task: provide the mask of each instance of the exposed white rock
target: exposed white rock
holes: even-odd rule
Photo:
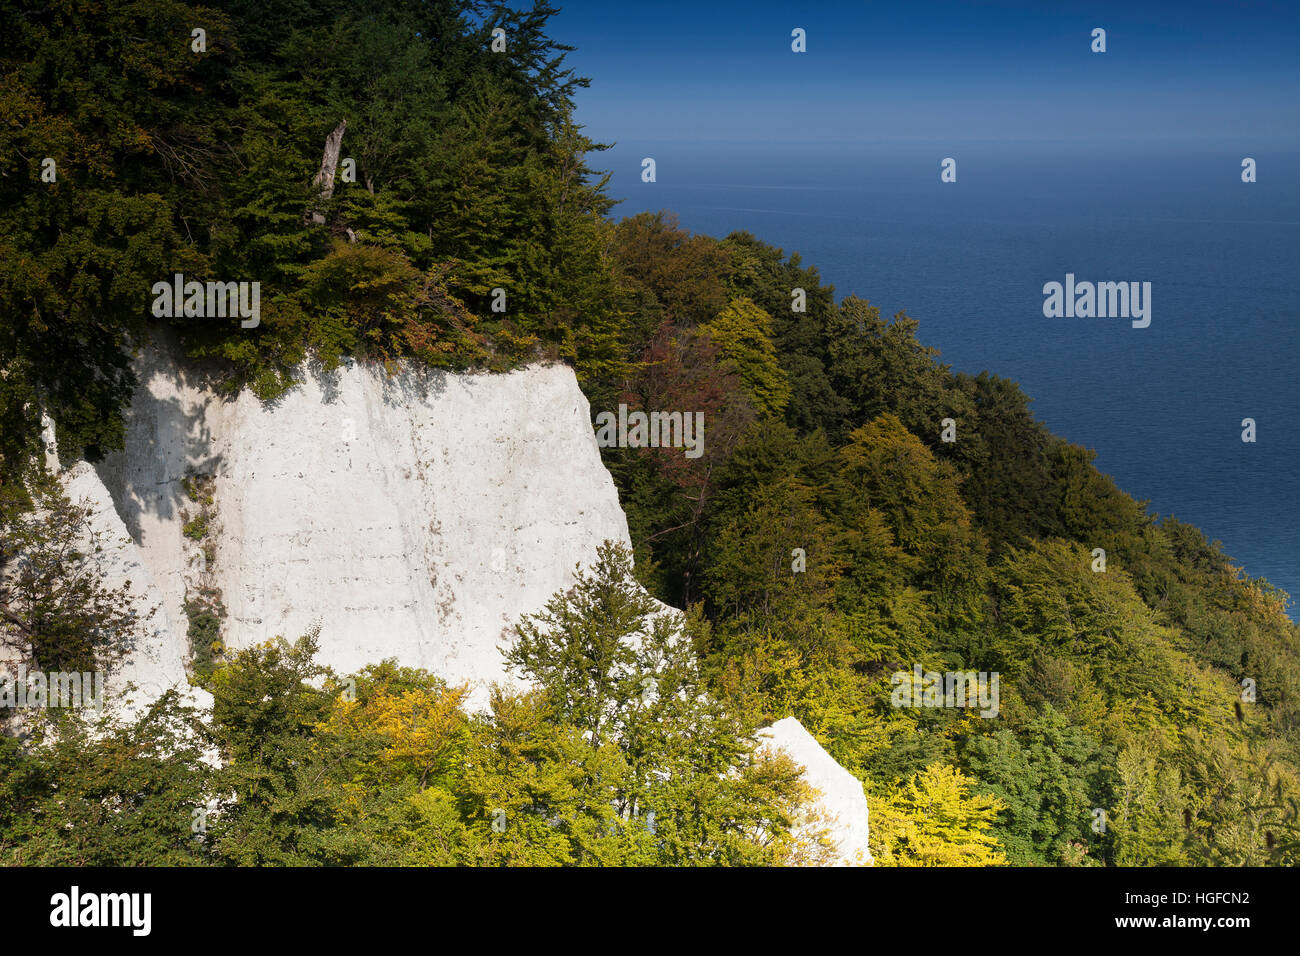
[[[148,568],[141,561],[141,550],[136,546],[115,509],[113,501],[93,467],[81,461],[63,472],[63,488],[70,500],[87,509],[86,526],[81,546],[94,557],[105,587],[113,591],[128,583],[140,621],[139,637],[131,650],[104,675],[104,693],[106,705],[119,716],[131,717],[171,688],[180,692],[187,703],[199,706],[210,706],[210,695],[189,685],[186,672],[188,643],[182,628],[179,642],[162,610],[162,597]]]
[[[247,393],[225,400],[161,352],[149,352],[140,360],[141,385],[130,411],[125,449],[97,466],[160,596],[172,647],[159,658],[187,652],[184,600],[202,557],[182,532],[185,514],[198,512],[181,485],[190,473],[214,476],[215,523],[208,537],[216,546],[207,579],[221,590],[228,614],[222,632],[227,647],[243,648],[278,635],[295,638],[319,622],[320,661],[345,673],[388,656],[474,687],[470,705],[483,706],[490,682],[510,683],[498,646],[521,613],[539,610],[554,592],[572,584],[574,564],[591,562],[602,540],[628,541],[627,525],[611,478],[600,460],[585,399],[570,368],[538,365],[501,375],[451,374],[404,367],[389,377],[382,368],[349,362],[332,373],[314,373],[273,404]]]
[[[823,828],[831,845],[830,866],[872,865],[873,861],[868,845],[869,809],[862,782],[835,761],[794,717],[787,717],[758,732],[759,748],[783,752],[804,768],[803,780],[820,794],[813,807],[813,813],[796,827],[796,832],[807,836]]]

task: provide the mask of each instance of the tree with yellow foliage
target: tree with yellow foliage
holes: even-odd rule
[[[1002,865],[1007,861],[997,840],[989,831],[1003,804],[993,796],[970,794],[972,780],[955,768],[936,763],[914,775],[885,798],[869,797],[871,826],[869,840],[877,866],[969,866]]]
[[[388,660],[360,671],[357,691],[336,698],[328,718],[317,728],[322,737],[346,744],[351,754],[367,753],[364,774],[373,781],[411,777],[422,791],[437,778],[453,771],[468,735],[467,718],[462,709],[469,685],[450,687],[435,677]]]
[[[789,402],[791,390],[787,375],[780,364],[772,338],[774,333],[772,317],[750,299],[742,296],[732,301],[710,322],[698,326],[698,331],[708,336],[728,362],[733,364],[739,374],[742,385],[759,416],[766,419],[779,417]]]

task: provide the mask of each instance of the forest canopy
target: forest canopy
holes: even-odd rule
[[[95,864],[766,864],[815,860],[824,848],[792,835],[808,796],[789,763],[761,757],[747,735],[792,714],[868,789],[873,853],[881,865],[1295,865],[1300,847],[1300,636],[1277,589],[1245,574],[1196,527],[1151,513],[1095,468],[1092,453],[1050,434],[1014,381],[951,371],[904,312],[889,318],[860,296],[837,297],[815,268],[743,231],[721,238],[689,234],[668,211],[614,219],[595,144],[575,121],[573,93],[588,82],[569,71],[545,1],[524,10],[473,0],[182,3],[178,1],[0,3],[0,573],[5,647],[37,665],[79,667],[117,653],[136,622],[76,544],[87,516],[43,467],[42,416],[56,422],[60,456],[95,461],[122,445],[136,351],[158,335],[173,337],[227,389],[282,395],[307,359],[501,370],[540,360],[571,363],[595,413],[619,407],[704,413],[708,438],[698,458],[665,448],[603,448],[627,515],[634,553],[607,546],[573,591],[519,622],[511,662],[536,690],[495,696],[487,713],[467,712],[464,689],[388,660],[347,676],[317,666],[312,634],[235,652],[222,648],[217,605],[203,605],[193,678],[216,702],[206,720],[167,696],[133,725],[92,727],[67,714],[28,740],[0,734],[0,862]],[[914,668],[1000,674],[1000,714],[891,706],[891,678]],[[260,283],[260,320],[152,316],[150,287],[179,273],[199,281]],[[662,652],[653,670],[619,649],[628,635],[644,635]],[[647,593],[687,611],[670,633],[651,621]],[[638,690],[645,678],[672,692],[648,702]],[[637,681],[606,681],[616,659]]]

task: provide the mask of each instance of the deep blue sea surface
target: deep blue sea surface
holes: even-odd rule
[[[1003,144],[656,143],[622,142],[596,158],[596,166],[612,170],[616,217],[646,210],[673,209],[686,229],[718,236],[744,229],[817,267],[837,294],[866,297],[887,316],[902,310],[920,321],[918,336],[956,370],[987,370],[1018,381],[1050,430],[1096,452],[1096,464],[1130,495],[1200,527],[1246,570],[1300,598],[1300,174],[1300,155],[1252,151],[1247,147]],[[1079,280],[1152,282],[1151,327],[1135,330],[1125,318],[1044,318],[1042,286],[1069,273]],[[957,159],[957,183],[940,183],[942,158]],[[1258,161],[1258,182],[1241,183],[1242,157]],[[641,158],[656,159],[657,183],[641,182]],[[1257,422],[1257,443],[1242,443],[1242,421]]]

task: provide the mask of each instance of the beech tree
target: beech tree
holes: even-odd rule
[[[654,811],[657,857],[665,862],[731,864],[774,859],[781,834],[788,833],[800,794],[797,767],[772,768],[766,760],[756,760],[744,739],[742,724],[706,692],[695,646],[705,640],[698,610],[683,623],[661,612],[635,581],[627,548],[606,541],[591,569],[577,569],[574,587],[553,597],[542,614],[525,616],[516,627],[516,641],[506,657],[512,666],[537,684],[558,721],[577,728],[595,751],[612,744],[628,769],[613,795],[620,817],[643,821]],[[773,841],[764,847],[756,842],[760,833]]]
[[[699,331],[717,345],[722,356],[733,364],[755,410],[760,417],[768,418],[781,415],[789,401],[790,387],[785,374],[778,362],[772,339],[773,329],[771,317],[745,296],[731,302],[712,320],[699,326]]]

